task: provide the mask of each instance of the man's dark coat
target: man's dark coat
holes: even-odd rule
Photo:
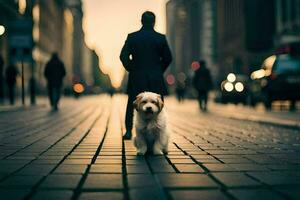
[[[129,95],[133,95],[134,97],[141,92],[148,91],[154,92],[163,95],[167,95],[167,89],[164,80],[163,74],[171,62],[172,58],[171,54],[165,35],[158,33],[151,27],[144,27],[139,31],[129,34],[121,52],[120,58],[125,68],[129,73],[129,77],[128,81],[127,92]]]
[[[54,57],[50,59],[50,60],[46,65],[44,73],[44,75],[48,81],[48,85],[52,87],[61,87],[62,85],[63,79],[66,74],[65,68],[63,63],[56,57]]]

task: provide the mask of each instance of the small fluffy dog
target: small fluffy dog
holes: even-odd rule
[[[137,150],[137,155],[145,155],[146,151],[151,152],[155,155],[161,155],[164,153],[168,153],[169,131],[168,131],[166,115],[165,111],[163,110],[164,104],[161,95],[151,92],[144,92],[139,94],[134,102],[134,107],[136,111],[135,116],[135,123],[136,135],[133,142]]]

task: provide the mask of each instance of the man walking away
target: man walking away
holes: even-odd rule
[[[133,102],[138,94],[145,91],[154,92],[162,95],[162,97],[167,94],[167,89],[164,80],[163,74],[171,62],[172,58],[171,54],[165,35],[159,33],[154,30],[155,20],[155,16],[153,12],[147,11],[143,13],[141,21],[142,23],[142,27],[139,31],[129,34],[121,52],[120,59],[129,74],[127,89],[128,99],[125,121],[126,127],[126,132],[123,138],[126,139],[131,139],[132,134],[131,134],[133,123]]]
[[[212,88],[212,80],[210,72],[206,65],[205,61],[201,60],[200,62],[199,60],[200,67],[195,72],[195,74],[193,80],[193,84],[198,93],[198,100],[200,108],[203,111],[207,111],[207,107],[208,93],[211,88]]]
[[[15,91],[16,79],[18,75],[19,74],[17,69],[15,65],[11,63],[6,69],[5,73],[7,86],[8,86],[8,91],[9,101],[11,105],[14,105],[15,101]]]
[[[48,84],[48,92],[50,103],[51,106],[54,111],[58,110],[58,103],[60,98],[62,85],[64,76],[66,75],[66,73],[64,65],[56,53],[53,53],[51,58],[48,62],[45,67],[44,75],[47,80]]]

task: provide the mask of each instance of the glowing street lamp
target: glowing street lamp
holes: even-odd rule
[[[5,27],[2,25],[0,25],[0,36],[4,34],[5,32]]]

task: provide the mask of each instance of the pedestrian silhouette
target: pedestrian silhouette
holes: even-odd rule
[[[181,103],[184,99],[186,91],[186,83],[181,81],[177,81],[179,82],[176,84],[176,94],[177,100]]]
[[[207,111],[208,92],[212,87],[212,80],[210,72],[206,65],[205,61],[202,60],[198,62],[200,66],[195,72],[195,74],[193,80],[193,84],[198,93],[198,100],[200,108],[203,111]]]
[[[60,99],[62,83],[63,83],[63,79],[66,74],[65,68],[63,62],[61,61],[56,53],[53,53],[51,58],[48,62],[45,67],[44,75],[47,80],[48,92],[50,103],[51,106],[54,111],[58,110],[58,104]]]
[[[3,75],[4,67],[4,61],[1,55],[0,56],[0,103],[3,103],[4,101],[4,73]]]
[[[142,28],[138,31],[128,35],[120,55],[120,59],[124,67],[129,73],[127,89],[128,99],[125,121],[126,128],[126,132],[123,138],[126,139],[130,139],[132,135],[131,133],[133,124],[133,102],[138,94],[145,91],[155,92],[162,95],[162,97],[167,94],[167,89],[164,81],[163,74],[171,62],[172,58],[171,54],[165,35],[159,33],[154,30],[155,20],[155,16],[153,12],[147,11],[143,13],[141,21],[142,23]]]
[[[15,65],[11,63],[6,69],[5,74],[6,80],[8,91],[8,95],[10,104],[13,105],[15,102],[15,91],[16,79],[19,73]]]

